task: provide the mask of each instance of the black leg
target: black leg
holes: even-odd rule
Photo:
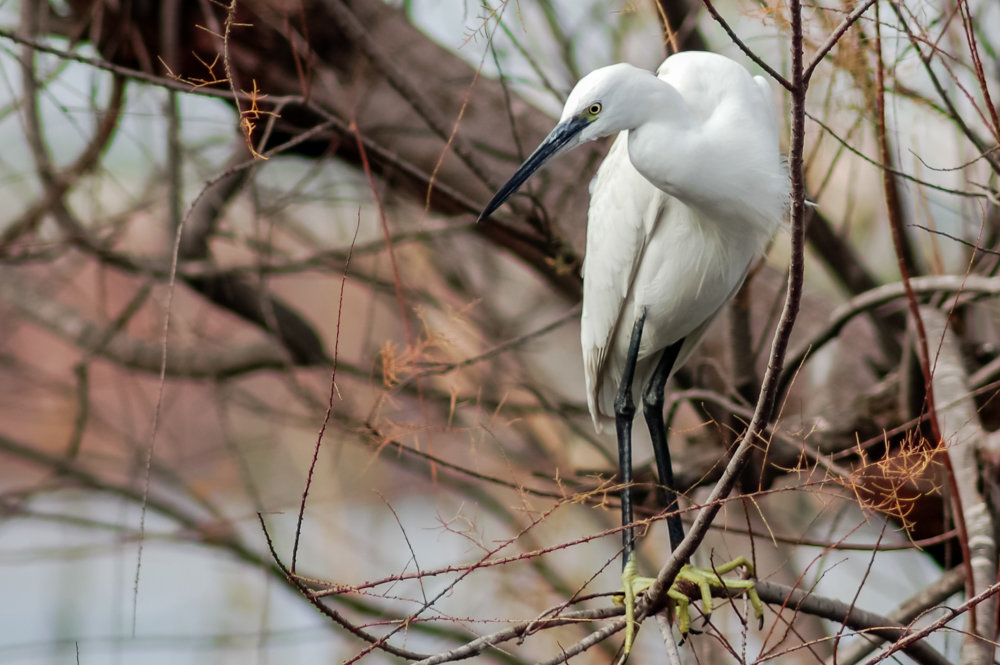
[[[643,406],[644,416],[649,430],[657,466],[660,487],[658,492],[660,503],[668,513],[667,523],[671,549],[675,551],[684,537],[684,530],[678,510],[678,503],[671,462],[663,411],[665,386],[684,341],[682,338],[664,350],[650,379],[643,392]]]
[[[631,525],[634,520],[632,497],[631,430],[635,411],[635,405],[632,394],[632,386],[641,338],[646,314],[645,309],[634,324],[624,370],[614,404],[619,458],[619,481],[622,485],[621,495],[622,525]],[[623,530],[623,567],[628,565],[634,550],[634,529],[629,526]]]

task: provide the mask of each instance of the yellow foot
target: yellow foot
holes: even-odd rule
[[[636,632],[635,613],[635,603],[637,596],[646,590],[655,582],[655,578],[638,577],[634,559],[630,558],[623,567],[622,578],[623,592],[613,597],[613,601],[624,606],[626,622],[625,628],[624,655],[628,656],[631,650]]]
[[[682,567],[673,585],[668,591],[668,596],[678,622],[681,635],[686,636],[690,631],[690,596],[681,590],[686,586],[693,583],[699,589],[704,615],[707,622],[712,612],[712,592],[718,592],[724,596],[729,596],[745,594],[750,601],[754,614],[758,621],[759,628],[763,627],[764,612],[762,603],[757,593],[752,579],[739,579],[725,578],[721,576],[742,567],[750,578],[754,573],[754,567],[746,558],[741,556],[729,562],[711,569],[702,569],[687,565]]]
[[[687,636],[691,629],[690,612],[691,597],[682,590],[693,584],[698,589],[702,603],[706,622],[712,613],[712,601],[713,591],[725,596],[745,594],[749,600],[760,628],[762,628],[764,615],[763,605],[755,589],[753,580],[725,578],[721,576],[742,567],[749,578],[754,575],[754,566],[744,557],[739,557],[713,569],[701,569],[687,564],[682,567],[668,593],[669,604],[677,620],[682,638]],[[615,602],[621,602],[625,607],[626,627],[624,652],[627,656],[631,650],[636,630],[634,611],[636,597],[656,582],[654,578],[638,577],[634,561],[628,561],[622,572],[623,592],[621,596],[615,596]]]

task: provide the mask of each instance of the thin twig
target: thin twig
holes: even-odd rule
[[[795,89],[794,84],[774,69],[746,45],[718,12],[711,0],[701,0],[713,18],[723,29],[738,48],[749,58],[760,67],[773,79],[788,91],[794,93]]]
[[[934,391],[933,370],[927,335],[920,308],[910,282],[914,264],[911,247],[906,237],[898,189],[891,173],[883,169],[883,185],[893,246],[906,295],[906,299],[916,332],[916,350],[924,384],[924,403],[933,440],[932,445],[937,445],[943,442]],[[876,3],[875,41],[876,75],[876,124],[880,158],[883,163],[890,164],[885,112],[884,65],[881,44],[881,23],[879,17],[879,5]],[[951,491],[951,503],[954,508],[956,526],[959,531],[959,543],[962,549],[968,574],[968,586],[970,591],[975,588],[970,559],[969,544],[962,504],[958,498],[959,490],[949,457],[942,458],[948,470],[947,476]],[[970,616],[971,625],[977,625],[974,606]]]
[[[945,107],[947,108],[949,117],[966,137],[988,161],[994,173],[1000,174],[1000,156],[994,151],[990,150],[990,146],[974,132],[964,120],[961,114],[955,106],[933,68],[933,55],[936,51],[932,48],[931,53],[925,53],[917,36],[911,29],[902,12],[901,3],[894,2],[889,4],[896,16],[899,23],[924,66],[924,70]]]
[[[803,73],[803,79],[808,82],[815,70],[832,48],[836,45],[851,26],[858,21],[865,12],[874,4],[876,0],[867,0],[858,4],[831,33],[825,42],[818,48],[811,61]]]
[[[960,606],[953,608],[945,608],[942,616],[937,620],[919,630],[909,634],[897,641],[882,653],[866,661],[863,665],[875,665],[901,651],[905,651],[910,645],[943,628],[955,618],[973,610],[980,603],[997,595],[1000,590],[1000,582],[992,585],[979,594],[968,600]]]
[[[274,564],[281,570],[289,584],[298,589],[301,595],[316,609],[352,634],[369,643],[369,650],[378,649],[390,654],[410,660],[423,660],[427,655],[400,648],[388,643],[387,637],[377,637],[346,620],[341,613],[328,606],[317,598],[313,598],[303,583],[288,569],[281,563],[262,515],[258,513],[258,520]]]
[[[353,250],[361,225],[361,213],[359,209],[353,237],[346,259],[341,279],[337,310],[336,331],[334,342],[333,365],[331,370],[327,409],[314,447],[312,459],[307,474],[305,486],[303,490],[298,514],[292,551],[292,558],[290,570],[293,575],[296,571],[297,558],[307,500],[318,460],[323,438],[333,412],[334,398],[338,393],[336,382],[339,356],[340,335],[343,309],[344,295]]]
[[[904,624],[908,624],[918,619],[931,609],[943,602],[963,588],[965,573],[960,566],[948,571],[933,583],[902,603],[898,608],[887,615],[890,620]],[[870,633],[858,631],[868,639],[853,642],[847,647],[825,661],[825,665],[854,665],[877,648],[883,640],[881,636],[867,637]]]
[[[489,168],[482,162],[478,153],[472,149],[461,135],[453,135],[452,128],[445,120],[437,115],[437,105],[428,100],[424,91],[415,86],[404,73],[372,38],[365,27],[349,7],[341,0],[324,0],[324,4],[344,36],[354,44],[385,77],[387,81],[436,134],[446,142],[450,140],[455,153],[482,182],[492,184]]]

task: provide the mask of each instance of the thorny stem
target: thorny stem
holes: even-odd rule
[[[262,514],[258,513],[258,520],[274,564],[284,575],[287,582],[298,590],[300,595],[304,598],[320,612],[354,635],[369,643],[369,647],[365,652],[375,649],[380,649],[388,653],[410,660],[420,660],[426,658],[426,655],[399,648],[389,643],[387,639],[376,636],[349,622],[336,610],[328,606],[310,594],[308,589],[300,579],[284,566],[274,547],[273,541],[268,530]]]
[[[941,431],[936,412],[932,376],[932,369],[926,331],[915,294],[910,283],[910,273],[903,230],[901,204],[892,174],[882,169],[882,176],[892,240],[910,311],[916,329],[918,358],[924,381],[925,395],[925,405],[929,416],[928,421],[933,439],[933,446],[943,442]],[[882,55],[879,7],[876,2],[875,11],[876,105],[877,135],[880,159],[885,164],[889,164],[889,150],[887,137],[884,100],[885,93],[884,66]],[[969,593],[975,592],[966,527],[962,507],[958,499],[955,475],[947,455],[942,458],[947,468],[955,519],[967,572],[967,582]],[[970,626],[976,626],[975,606],[970,608]]]
[[[361,212],[359,208],[357,222],[349,250],[345,262],[340,286],[336,322],[336,332],[334,341],[333,366],[331,370],[327,409],[314,447],[313,456],[307,473],[306,484],[302,492],[292,551],[292,557],[290,570],[293,575],[296,571],[297,560],[307,500],[317,464],[323,439],[331,418],[334,406],[334,398],[338,391],[336,383],[339,355],[340,336],[345,289],[351,261],[361,224]]]
[[[906,234],[898,183],[894,174],[892,154],[889,147],[886,126],[885,103],[885,69],[882,55],[880,13],[878,3],[875,7],[875,35],[874,54],[876,61],[876,96],[875,100],[876,128],[879,153],[879,162],[885,167],[881,169],[883,187],[888,213],[888,219],[898,266],[905,285],[918,268],[912,244]],[[917,315],[916,301],[911,298],[912,293],[907,291],[908,298],[911,302],[911,312],[917,320],[917,328],[926,359],[926,339],[922,323]],[[925,367],[925,379],[929,380],[929,373]]]

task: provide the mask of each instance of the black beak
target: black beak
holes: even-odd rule
[[[515,173],[497,192],[478,217],[477,222],[485,220],[511,196],[516,192],[519,188],[532,174],[538,170],[552,157],[557,154],[575,137],[587,126],[588,122],[584,117],[575,117],[565,122],[558,124],[518,169]]]

